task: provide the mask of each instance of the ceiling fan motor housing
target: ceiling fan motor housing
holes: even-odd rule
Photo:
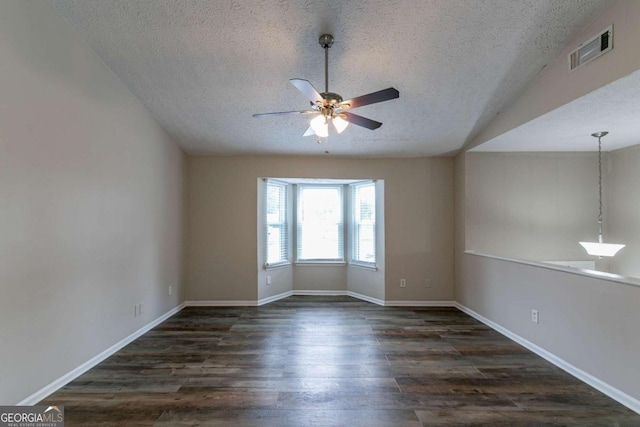
[[[324,99],[325,103],[325,106],[333,106],[342,102],[343,102],[343,99],[339,94],[330,92],[323,92],[325,93],[321,93],[321,95]]]

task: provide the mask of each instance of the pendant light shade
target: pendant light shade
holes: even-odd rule
[[[598,138],[598,156],[599,178],[599,212],[598,221],[599,227],[598,238],[598,242],[579,242],[587,252],[590,255],[601,257],[605,256],[608,257],[613,257],[621,249],[626,246],[623,244],[619,244],[603,243],[602,223],[603,219],[602,210],[602,161],[601,138],[609,133],[605,131],[593,133],[592,136]]]
[[[611,257],[615,256],[617,252],[625,246],[624,244],[609,244],[605,243],[585,242],[579,242],[585,249],[589,255],[598,256],[603,257],[601,256]]]

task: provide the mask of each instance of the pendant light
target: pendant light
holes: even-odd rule
[[[599,210],[598,221],[599,227],[598,238],[598,242],[579,242],[587,252],[590,255],[601,257],[605,256],[610,257],[614,256],[617,252],[625,246],[624,244],[619,244],[603,243],[602,225],[603,220],[602,209],[602,159],[601,138],[609,133],[605,131],[593,133],[592,136],[598,138],[598,156],[599,178]]]

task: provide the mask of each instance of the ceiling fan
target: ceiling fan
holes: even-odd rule
[[[254,114],[253,117],[263,117],[281,115],[293,115],[304,114],[315,115],[303,136],[315,135],[319,137],[328,137],[329,128],[329,121],[333,124],[337,132],[341,133],[350,123],[372,130],[379,128],[382,123],[351,113],[348,110],[397,98],[399,97],[399,92],[394,88],[389,88],[346,100],[336,93],[329,92],[328,85],[328,51],[334,41],[333,35],[325,34],[319,37],[319,43],[325,51],[325,89],[324,93],[319,93],[308,80],[294,78],[289,81],[310,100],[311,110],[304,110]]]

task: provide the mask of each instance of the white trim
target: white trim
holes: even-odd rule
[[[293,295],[308,296],[342,296],[347,295],[347,291],[341,290],[293,290]]]
[[[295,261],[294,264],[296,267],[317,266],[321,265],[338,266],[345,266],[347,265],[346,261],[342,260],[320,260],[316,261],[312,260],[302,260],[298,261]]]
[[[289,291],[283,293],[264,298],[257,301],[257,305],[260,306],[283,299],[289,297],[293,295],[293,291]]]
[[[442,300],[428,301],[389,301],[389,300],[384,303],[385,306],[408,307],[455,307],[455,302],[453,301]]]
[[[105,350],[47,385],[33,394],[17,403],[18,406],[30,406],[34,405],[56,391],[86,372],[117,352],[127,345],[183,309],[186,305],[182,303],[167,312]]]
[[[347,295],[351,297],[355,298],[368,302],[382,306],[384,306],[384,300],[379,299],[362,294],[351,291],[347,291]]]
[[[259,301],[253,300],[204,300],[200,301],[185,301],[185,307],[214,307],[237,306],[257,306]]]
[[[586,383],[635,412],[640,414],[640,401],[618,389],[586,372],[578,368],[543,348],[533,343],[496,323],[465,306],[455,301],[455,307],[523,346],[570,374]]]

